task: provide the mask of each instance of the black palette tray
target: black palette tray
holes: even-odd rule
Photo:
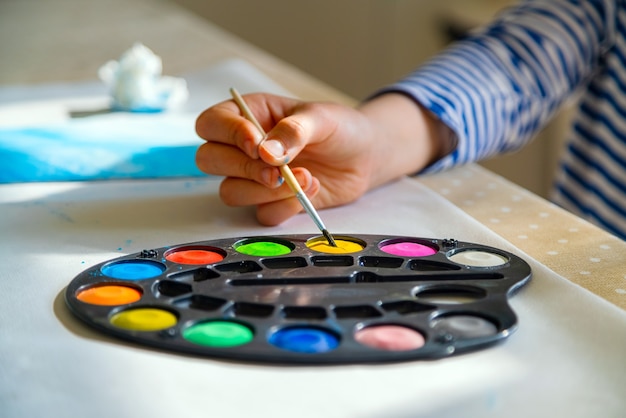
[[[447,239],[355,234],[335,236],[339,248],[330,247],[322,237],[300,234],[217,239],[158,248],[124,256],[92,266],[73,279],[66,290],[66,302],[72,312],[90,326],[111,335],[160,349],[204,356],[256,362],[311,364],[343,364],[435,359],[490,346],[507,338],[517,327],[516,316],[508,304],[508,298],[531,279],[530,265],[516,255],[493,247]]]

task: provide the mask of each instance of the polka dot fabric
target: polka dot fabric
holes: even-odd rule
[[[470,165],[451,170],[433,177],[425,176],[418,178],[421,183],[438,193],[509,242],[558,274],[579,285],[621,308],[626,310],[626,246],[625,242],[553,204],[546,205],[545,200],[502,178],[495,178],[479,166]]]

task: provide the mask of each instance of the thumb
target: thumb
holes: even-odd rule
[[[281,165],[288,164],[290,160],[287,151],[283,142],[279,139],[270,138],[268,134],[268,137],[260,144],[258,150],[260,158],[267,163],[273,165]]]
[[[260,144],[258,150],[260,158],[267,163],[274,166],[287,164],[297,156],[305,146],[316,141],[321,127],[311,113],[296,113],[280,120],[266,136],[265,140]]]

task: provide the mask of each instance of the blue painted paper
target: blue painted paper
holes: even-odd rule
[[[0,183],[56,181],[100,180],[146,178],[192,177],[205,175],[195,166],[195,152],[202,142],[194,132],[195,117],[182,115],[113,113],[40,126],[31,126],[0,128]]]

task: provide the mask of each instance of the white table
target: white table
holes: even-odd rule
[[[413,179],[405,179],[371,193],[356,204],[323,212],[326,224],[337,233],[364,233],[457,238],[510,250],[528,260],[535,273],[532,282],[510,301],[520,320],[519,330],[501,345],[481,351],[438,361],[417,361],[399,364],[322,367],[291,367],[246,364],[167,353],[120,341],[93,331],[71,315],[64,303],[64,289],[75,276],[90,266],[117,256],[166,245],[225,237],[293,233],[318,233],[308,216],[301,215],[276,228],[262,228],[254,222],[250,210],[224,207],[216,195],[218,181],[203,179],[12,185],[0,186],[3,240],[0,246],[0,348],[0,402],[4,417],[92,417],[243,416],[302,417],[451,416],[523,416],[616,417],[624,411],[626,379],[623,349],[626,345],[626,313],[542,266]]]

